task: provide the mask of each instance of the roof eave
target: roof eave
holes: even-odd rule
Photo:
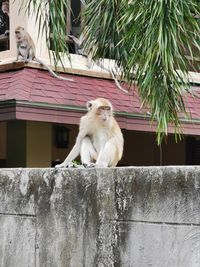
[[[32,102],[10,99],[11,100],[0,101],[0,109],[3,111],[0,117],[0,121],[14,119],[25,120],[40,121],[56,123],[60,123],[73,124],[78,125],[79,123],[80,117],[86,113],[86,107],[71,106],[55,104],[36,102]],[[125,112],[121,112],[115,112],[115,115],[121,127],[128,130],[148,132],[156,132],[157,126],[156,121],[151,119],[150,115],[146,114],[146,115]],[[182,128],[182,133],[187,134],[200,135],[200,119],[187,119],[181,118]],[[171,125],[169,125],[168,132],[173,133],[175,128]]]

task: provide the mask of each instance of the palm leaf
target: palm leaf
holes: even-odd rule
[[[173,125],[176,133],[181,132],[179,113],[186,113],[183,97],[183,93],[188,90],[190,86],[188,76],[188,70],[195,57],[199,58],[200,52],[200,20],[195,18],[195,16],[200,16],[200,9],[199,0],[100,0],[86,0],[84,14],[83,12],[85,27],[84,31],[87,31],[87,38],[85,42],[85,49],[91,53],[94,59],[105,58],[114,59],[121,72],[121,77],[131,84],[136,81],[138,86],[139,94],[144,105],[148,106],[152,115],[152,120],[157,120],[157,138],[159,144],[162,140],[162,136],[167,135],[169,123]],[[26,3],[28,12],[31,10],[30,2],[33,4],[37,19],[40,23],[40,34],[47,33],[46,41],[50,50],[49,39],[49,26],[51,20],[53,39],[53,44],[55,49],[54,58],[55,63],[62,62],[62,57],[59,51],[70,55],[65,41],[66,27],[64,8],[69,8],[69,0],[44,1],[34,0],[22,0]],[[191,60],[187,59],[189,54]]]
[[[60,61],[64,69],[63,61],[62,59],[64,54],[68,55],[69,61],[70,59],[67,42],[66,41],[66,10],[70,7],[70,3],[69,5],[70,0],[56,0],[52,1],[46,0],[42,1],[38,0],[22,0],[21,4],[20,11],[25,10],[29,16],[34,14],[36,18],[36,21],[39,25],[39,29],[38,36],[45,36],[48,49],[50,57],[50,49],[51,45],[55,50],[51,51],[53,53],[53,57],[55,68]]]
[[[104,57],[106,52],[116,60],[122,71],[122,76],[126,78],[127,82],[132,83],[133,77],[137,82],[139,93],[143,103],[149,107],[152,115],[152,119],[157,121],[158,144],[167,133],[169,123],[173,124],[175,131],[179,133],[181,130],[180,125],[179,112],[186,112],[182,93],[189,89],[188,69],[190,63],[186,54],[187,51],[192,59],[196,56],[199,57],[200,53],[200,25],[198,20],[194,18],[194,14],[200,14],[200,6],[197,0],[178,0],[174,1],[166,0],[136,0],[132,1],[102,0],[100,1],[90,0],[86,6],[85,17],[86,15],[86,26],[89,30],[87,46],[90,47],[90,41],[98,47],[95,51],[94,58]],[[181,71],[182,75],[177,72],[177,69]],[[97,10],[102,10],[98,14]],[[129,74],[134,72],[134,76]],[[112,47],[112,49],[107,48]]]

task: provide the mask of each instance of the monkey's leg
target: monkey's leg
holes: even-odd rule
[[[81,159],[82,164],[87,166],[88,165],[89,165],[93,162],[91,161],[97,158],[97,152],[95,150],[90,138],[89,137],[85,137],[82,142],[81,147],[80,153]]]
[[[24,62],[27,63],[28,63],[28,55],[27,53],[24,57]]]
[[[97,159],[96,163],[96,167],[101,167],[116,166],[117,162],[116,155],[117,153],[115,144],[111,141],[113,140],[108,140],[104,147],[100,152]]]

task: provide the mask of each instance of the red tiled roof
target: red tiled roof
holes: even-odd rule
[[[136,91],[129,94],[127,94],[117,89],[114,82],[109,80],[72,75],[61,75],[68,77],[73,78],[73,81],[65,81],[53,78],[47,71],[35,69],[25,68],[24,69],[0,74],[0,100],[10,100],[8,99],[25,100],[31,102],[38,102],[63,105],[68,106],[81,106],[85,107],[86,101],[99,97],[105,97],[111,100],[115,110],[127,112],[141,113],[139,99]]]
[[[145,121],[146,110],[140,108],[141,104],[136,88],[132,90],[129,94],[125,93],[116,87],[114,81],[105,79],[82,76],[62,74],[62,76],[73,78],[73,81],[67,81],[59,80],[51,76],[48,71],[28,68],[22,68],[24,69],[0,73],[0,102],[11,100],[21,101],[28,104],[35,103],[39,103],[64,107],[85,107],[86,101],[100,97],[108,98],[112,102],[115,111],[122,113],[127,113],[132,116],[132,121],[129,120],[130,127],[125,127],[127,123],[128,119],[121,119],[121,124],[126,128],[138,130],[147,130],[146,125],[148,125],[148,132],[150,129],[149,122]],[[200,99],[187,95],[185,98],[186,105],[191,114],[193,119],[200,119]],[[42,113],[42,110],[34,117],[35,108],[29,110],[22,105],[18,110],[19,114],[18,119],[39,119]],[[65,122],[64,118],[60,120],[57,118],[62,114],[60,113],[56,115],[55,111],[48,112],[50,113],[45,116],[52,116],[45,121]],[[73,123],[73,116],[77,116],[71,113],[71,121],[67,119],[66,123]],[[70,116],[68,111],[63,112],[64,117]],[[196,94],[200,97],[200,93],[196,90]],[[151,130],[155,131],[155,125]],[[4,118],[3,113],[0,119]],[[137,129],[137,122],[140,126]],[[44,116],[41,120],[45,120]],[[77,119],[74,123],[78,123]],[[76,117],[79,118],[81,114]]]

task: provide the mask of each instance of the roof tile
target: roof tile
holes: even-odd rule
[[[0,73],[0,101],[10,99],[23,100],[35,102],[39,102],[53,104],[81,106],[85,107],[85,104],[88,100],[100,97],[108,98],[113,104],[116,111],[121,112],[125,112],[141,114],[145,114],[149,110],[146,108],[141,108],[141,104],[135,84],[129,93],[126,93],[117,88],[114,81],[104,79],[73,75],[61,74],[61,76],[74,79],[71,81],[60,80],[51,76],[48,71],[28,68],[23,69],[2,73]],[[189,112],[192,114],[193,118],[200,118],[200,92],[196,91],[194,92],[199,98],[189,95],[184,96],[186,106]]]

